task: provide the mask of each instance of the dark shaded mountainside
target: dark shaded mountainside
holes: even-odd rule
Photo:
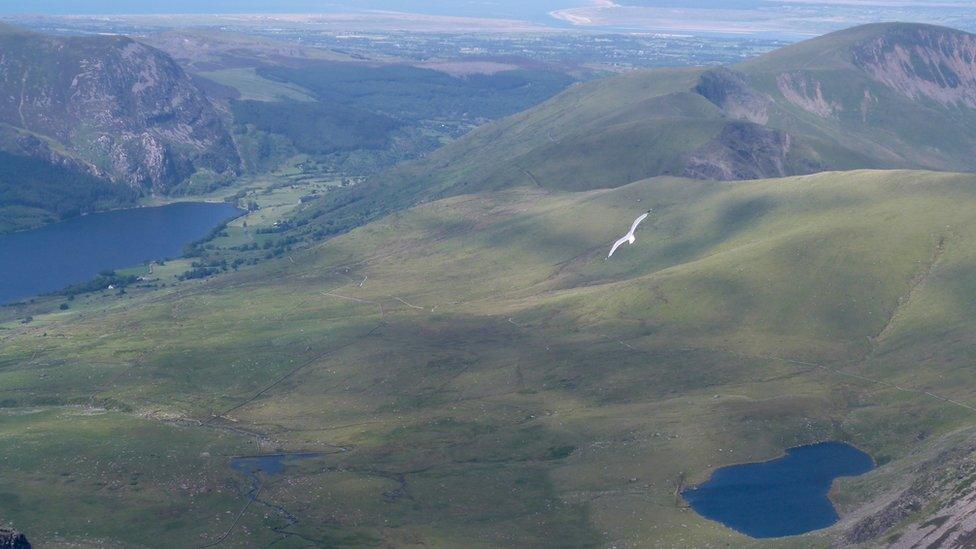
[[[425,199],[523,185],[566,190],[611,188],[648,177],[674,175],[703,179],[742,180],[864,168],[907,168],[952,171],[976,171],[976,35],[930,25],[890,23],[856,27],[793,45],[732,68],[692,68],[643,71],[578,85],[532,109],[481,128],[419,162],[405,165],[345,194],[329,197],[312,215],[330,212],[341,226]]]
[[[6,171],[0,175],[0,204],[7,219],[42,214],[57,217],[129,202],[139,192],[167,193],[196,174],[218,177],[237,172],[240,160],[230,134],[207,98],[167,54],[122,36],[54,37],[0,25],[0,150],[30,167],[28,181]],[[72,198],[62,205],[64,195]]]

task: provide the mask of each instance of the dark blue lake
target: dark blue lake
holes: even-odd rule
[[[784,457],[765,462],[736,465],[717,469],[707,482],[682,492],[683,497],[699,514],[754,538],[766,538],[796,535],[830,526],[840,518],[827,496],[833,480],[839,477],[860,475],[873,469],[874,463],[869,455],[850,445],[838,442],[825,442],[788,449]]]
[[[179,257],[185,245],[202,237],[223,221],[236,216],[241,212],[233,205],[224,203],[178,203],[160,207],[120,210],[82,216],[29,231],[0,235],[0,303],[7,303],[59,290],[69,285],[89,280],[103,270],[131,267],[150,260]]]

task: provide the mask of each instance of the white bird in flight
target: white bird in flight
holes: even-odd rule
[[[651,213],[650,209],[634,221],[628,233],[614,243],[606,259],[608,259],[612,256],[619,246],[625,243],[633,244],[636,240],[635,231],[640,223]]]

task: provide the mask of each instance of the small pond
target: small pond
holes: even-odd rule
[[[837,522],[839,517],[828,496],[832,481],[839,477],[860,475],[873,469],[874,463],[869,455],[848,444],[839,442],[825,442],[788,449],[784,456],[770,461],[729,466],[717,469],[706,483],[682,491],[683,497],[697,513],[754,538],[766,538],[796,535],[827,527]]]
[[[290,453],[288,454],[274,454],[251,456],[245,456],[233,458],[230,463],[231,468],[243,474],[252,480],[257,481],[257,476],[260,472],[271,477],[283,473],[285,466],[289,462],[320,457],[322,453]]]

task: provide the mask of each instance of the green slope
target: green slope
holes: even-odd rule
[[[293,257],[214,280],[100,300],[21,323],[0,324],[0,428],[7,446],[74,456],[72,467],[18,457],[0,470],[5,486],[22,486],[19,498],[0,498],[0,516],[10,516],[36,542],[204,544],[229,531],[226,544],[262,547],[284,536],[292,543],[479,546],[742,545],[750,541],[681,507],[675,483],[701,481],[718,465],[775,457],[784,447],[830,438],[851,441],[888,465],[866,483],[841,481],[834,491],[847,520],[870,515],[872,502],[917,477],[918,452],[959,443],[943,436],[972,425],[976,390],[967,368],[974,349],[971,296],[976,287],[976,257],[965,244],[976,236],[976,176],[905,171],[858,171],[737,183],[658,178],[600,191],[569,192],[522,188],[452,197],[389,216]],[[288,465],[285,476],[265,478],[260,502],[245,509],[247,480],[226,467],[231,454],[315,450],[324,455]],[[603,261],[610,244],[648,207],[655,211],[638,231],[637,242]],[[119,502],[135,517],[165,508],[171,520],[134,529],[117,522]],[[835,528],[788,540],[794,545],[829,546],[845,535],[848,521]],[[101,442],[124,436],[127,443],[112,460],[101,457]],[[67,519],[66,510],[83,502],[92,524]],[[142,461],[163,451],[174,467],[155,469]],[[160,435],[177,437],[165,450],[158,447]],[[896,520],[872,539],[904,527]],[[53,512],[24,512],[23,501]],[[67,431],[87,444],[68,444]]]

